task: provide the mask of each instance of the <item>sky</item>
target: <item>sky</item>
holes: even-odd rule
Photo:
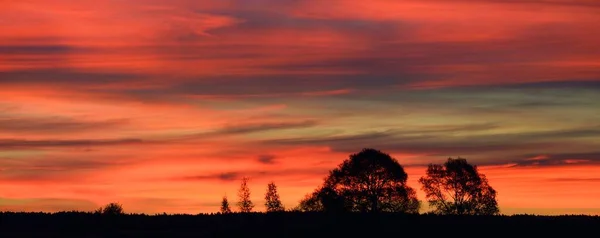
[[[426,199],[417,182],[429,163],[442,163],[449,157],[463,157],[477,166],[497,191],[502,214],[600,214],[600,3],[595,0],[368,0],[92,0],[0,0],[0,211],[34,211],[91,210],[110,202],[120,202],[127,212],[162,213],[217,212],[223,195],[235,203],[241,178],[247,175],[256,209],[262,211],[267,182],[276,182],[284,204],[290,208],[321,184],[328,172],[361,148],[375,148],[392,155],[404,166],[421,201]]]

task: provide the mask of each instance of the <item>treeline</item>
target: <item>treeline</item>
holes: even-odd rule
[[[416,190],[407,184],[408,176],[403,167],[397,160],[388,154],[375,149],[365,148],[359,152],[351,155],[334,169],[330,171],[324,182],[311,193],[307,194],[295,207],[286,209],[281,200],[274,182],[269,183],[264,198],[264,204],[267,212],[281,212],[285,211],[312,212],[345,213],[349,212],[372,213],[390,212],[395,213],[418,214],[423,204],[416,196]],[[470,164],[463,158],[448,158],[444,164],[429,164],[425,175],[418,180],[426,196],[426,201],[431,209],[430,213],[449,215],[495,215],[500,214],[496,197],[497,192],[489,184],[484,174],[479,173],[477,166]],[[255,206],[250,197],[251,193],[248,186],[249,178],[244,177],[238,192],[237,211],[244,213],[252,212]],[[107,215],[118,215],[126,213],[121,204],[111,203],[98,209],[93,213]],[[228,197],[224,196],[221,201],[219,213],[227,214],[233,212]]]
[[[415,190],[407,185],[408,176],[398,161],[387,154],[375,149],[364,149],[358,153],[352,154],[336,168],[330,171],[323,184],[305,197],[298,205],[288,211],[315,212],[353,212],[372,213],[389,212],[415,214],[419,213],[422,203],[416,196]],[[419,179],[422,188],[426,195],[426,200],[433,209],[432,213],[436,214],[459,215],[495,215],[499,213],[495,190],[490,186],[485,176],[478,172],[477,167],[468,163],[466,159],[460,158],[450,158],[443,164],[430,164],[427,169],[426,175]],[[282,204],[275,183],[268,183],[265,199],[266,212],[280,212],[286,210]],[[249,179],[244,176],[239,190],[237,206],[242,213],[251,212],[254,207],[253,203],[250,199],[250,191],[247,184]],[[231,213],[230,204],[227,197],[222,197],[220,213]]]
[[[359,152],[351,155],[336,168],[330,171],[323,184],[302,199],[297,206],[286,210],[281,200],[274,182],[268,183],[264,204],[267,212],[281,212],[285,211],[312,212],[345,213],[349,212],[372,213],[390,212],[395,213],[418,214],[422,206],[422,202],[417,198],[415,189],[407,185],[408,176],[403,167],[396,159],[385,153],[375,149],[366,148]],[[496,197],[497,192],[490,186],[484,174],[479,173],[477,166],[470,164],[463,158],[448,158],[444,164],[430,164],[427,169],[426,175],[420,178],[419,183],[426,196],[426,201],[432,209],[429,213],[445,215],[495,215],[500,214]],[[255,206],[250,197],[251,193],[248,186],[249,178],[243,177],[238,193],[238,200],[236,204],[239,212],[244,213],[252,212]],[[124,213],[123,207],[115,202],[98,209],[95,213],[109,215],[116,215]],[[223,196],[219,213],[227,214],[233,212],[228,197]]]

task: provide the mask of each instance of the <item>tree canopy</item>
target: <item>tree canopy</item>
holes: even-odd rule
[[[336,211],[359,212],[393,212],[418,213],[421,204],[416,197],[416,192],[406,184],[408,176],[398,161],[387,154],[374,149],[364,149],[360,152],[352,155],[335,169],[330,172],[323,185],[312,194],[307,196],[300,204],[298,209],[302,211]]]
[[[477,167],[468,163],[466,159],[460,158],[454,159],[450,157],[444,165],[432,164],[429,165],[425,176],[419,180],[426,195],[427,200],[434,209],[433,213],[442,214],[467,215],[493,215],[499,213],[498,205],[496,199],[496,191],[489,185],[485,175],[479,173]]]

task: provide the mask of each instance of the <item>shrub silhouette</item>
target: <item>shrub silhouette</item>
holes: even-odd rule
[[[407,186],[406,182],[408,177],[402,166],[391,156],[375,149],[364,149],[360,152],[352,155],[335,169],[331,171],[323,186],[301,201],[298,210],[307,211],[383,212],[418,213],[420,206],[415,190]]]
[[[110,203],[106,205],[97,209],[95,212],[97,214],[112,216],[122,215],[125,214],[124,210],[121,204],[117,203]]]
[[[254,207],[254,205],[250,199],[250,194],[251,196],[250,190],[247,184],[250,178],[244,177],[241,184],[238,194],[239,199],[238,204],[237,204],[240,209],[240,211],[244,213],[248,213],[251,212]]]
[[[460,158],[454,159],[450,157],[444,165],[430,164],[426,172],[426,176],[422,177],[419,181],[422,185],[423,192],[425,191],[427,199],[430,205],[434,207],[434,213],[441,214],[466,215],[494,215],[499,213],[498,205],[496,199],[496,191],[489,185],[485,175],[479,173],[476,166],[469,164],[466,159]]]
[[[265,203],[266,211],[269,212],[280,212],[285,211],[285,209],[282,203],[281,203],[279,195],[277,191],[277,188],[274,182],[272,182],[268,184],[268,186],[267,191],[265,195]]]
[[[221,202],[221,206],[220,211],[221,213],[226,214],[231,213],[231,211],[230,206],[227,197],[228,196],[224,196]]]

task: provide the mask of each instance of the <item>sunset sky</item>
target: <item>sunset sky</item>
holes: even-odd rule
[[[419,191],[419,199],[426,199],[417,182],[429,163],[442,163],[449,157],[464,157],[479,167],[497,191],[501,213],[565,214],[600,214],[600,2],[596,0],[368,0],[0,0],[0,210],[29,211],[92,210],[108,202],[121,202],[127,212],[163,213],[218,212],[221,197],[227,195],[234,204],[241,178],[248,175],[256,210],[262,210],[267,183],[274,180],[288,209],[321,184],[328,172],[352,154],[368,146],[393,155],[407,169],[410,185]]]

